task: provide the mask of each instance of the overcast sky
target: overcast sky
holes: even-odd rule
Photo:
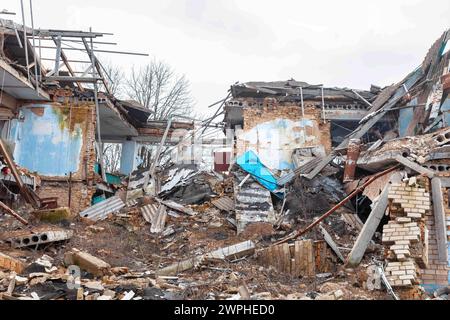
[[[191,83],[193,95],[197,102],[196,110],[201,113],[210,104],[226,96],[229,86],[235,82],[287,80],[291,78],[315,84],[366,89],[372,84],[384,86],[400,80],[421,63],[430,46],[450,25],[450,0],[380,0],[376,1],[346,0],[297,1],[293,0],[151,0],[147,1],[127,0],[68,0],[57,2],[53,0],[33,0],[36,27],[42,28],[87,30],[91,27],[96,31],[115,33],[110,37],[105,37],[104,41],[113,41],[119,44],[115,49],[150,53],[151,57],[142,57],[111,55],[101,57],[122,66],[125,70],[135,65],[145,64],[155,57],[169,63],[179,74],[185,74]],[[20,0],[1,0],[0,8],[17,12],[16,21],[21,23]],[[28,0],[24,0],[28,12]]]

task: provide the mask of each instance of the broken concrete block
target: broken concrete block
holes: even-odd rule
[[[77,249],[72,249],[72,251],[66,252],[64,255],[64,262],[66,266],[75,265],[79,266],[82,269],[92,274],[97,276],[101,276],[106,275],[109,271],[111,267],[108,263],[88,253],[81,251]]]
[[[64,207],[60,207],[62,208],[53,209],[39,210],[32,213],[33,215],[41,221],[52,223],[55,223],[70,219],[71,217],[71,213],[70,208]]]
[[[32,230],[22,230],[6,233],[2,237],[5,241],[11,243],[12,247],[19,248],[33,246],[37,246],[48,243],[64,241],[70,239],[73,235],[73,231],[52,226],[42,226],[44,227],[35,228]]]
[[[219,249],[207,254],[205,258],[212,260],[223,260],[238,259],[247,255],[252,254],[255,250],[255,243],[252,241],[245,241],[231,246]]]
[[[98,291],[102,291],[105,289],[100,281],[90,281],[85,283],[82,285],[88,289]]]
[[[252,241],[245,241],[228,247],[222,248],[206,254],[197,256],[171,265],[156,272],[158,276],[166,276],[175,275],[181,272],[191,269],[200,265],[205,261],[210,260],[210,261],[221,260],[229,260],[238,259],[244,256],[254,253],[255,249],[255,243]]]
[[[22,272],[25,267],[23,263],[20,261],[14,258],[2,253],[0,253],[0,268],[13,271],[19,274]]]

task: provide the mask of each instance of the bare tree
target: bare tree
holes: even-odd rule
[[[193,108],[193,100],[191,95],[189,82],[184,75],[180,76],[176,75],[172,68],[164,62],[154,60],[149,64],[138,69],[132,68],[130,77],[127,81],[126,92],[130,98],[137,101],[145,107],[154,111],[150,118],[152,120],[158,120],[167,119],[175,114],[190,115]]]
[[[124,92],[125,79],[125,75],[121,68],[109,62],[103,64],[105,74],[104,76],[108,84],[111,94],[120,99]],[[102,85],[101,89],[106,91],[103,85]]]
[[[106,172],[113,173],[118,173],[120,170],[120,162],[122,146],[120,143],[106,143],[103,147],[104,164],[106,169]]]

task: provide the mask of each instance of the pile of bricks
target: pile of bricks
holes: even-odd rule
[[[397,287],[407,287],[419,283],[419,267],[426,268],[428,260],[428,232],[424,220],[424,215],[431,211],[430,195],[425,189],[414,185],[410,187],[406,181],[405,183],[392,184],[389,193],[389,208],[391,220],[383,229],[383,244],[388,245],[387,255],[388,263],[386,270],[386,274],[392,286]]]

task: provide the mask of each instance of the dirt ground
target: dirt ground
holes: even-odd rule
[[[173,263],[247,240],[254,240],[257,244],[257,249],[269,245],[278,234],[257,225],[238,236],[233,225],[225,219],[229,216],[208,205],[193,207],[198,212],[196,216],[179,215],[179,217],[168,216],[166,226],[172,226],[175,232],[168,236],[164,237],[150,233],[150,226],[136,208],[126,209],[127,218],[111,216],[106,220],[94,224],[78,217],[70,221],[64,221],[59,225],[74,231],[73,237],[65,243],[53,244],[35,250],[31,249],[13,250],[6,244],[1,244],[0,251],[15,257],[25,259],[29,264],[45,254],[51,257],[60,274],[64,272],[63,263],[64,253],[73,248],[89,253],[105,261],[113,267],[126,267],[129,273],[124,275],[105,277],[101,280],[103,284],[113,288],[118,294],[126,289],[132,290],[139,296],[161,299],[239,299],[239,287],[246,286],[253,299],[313,299],[322,294],[331,291],[341,290],[343,295],[342,299],[356,300],[391,299],[384,291],[367,291],[362,287],[365,272],[364,263],[357,269],[346,269],[341,265],[337,265],[336,272],[325,278],[295,278],[289,275],[280,273],[271,267],[267,268],[259,265],[253,255],[231,262],[210,263],[181,273],[175,277],[155,278],[154,274],[158,270]],[[14,230],[20,226],[12,217],[2,216],[0,219],[2,232]],[[44,282],[23,289],[25,294],[34,291],[48,292],[55,289],[54,285],[43,289],[39,287],[50,283],[48,279]],[[73,292],[66,290],[63,299],[75,299]],[[34,220],[33,226],[42,225]],[[31,217],[24,213],[25,218]],[[93,277],[86,275],[88,279]],[[5,279],[7,274],[3,273]]]

